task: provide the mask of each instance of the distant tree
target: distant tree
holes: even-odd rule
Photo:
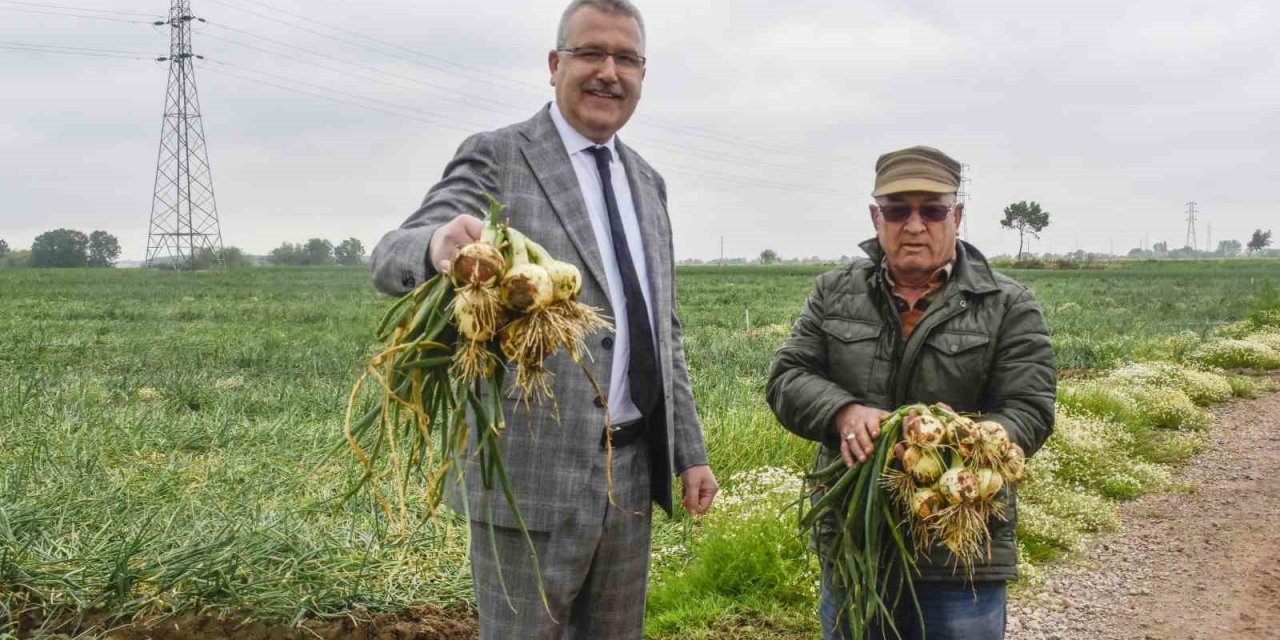
[[[31,267],[31,252],[28,250],[18,250],[10,252],[5,258],[0,258],[0,267],[19,268]]]
[[[250,259],[240,247],[231,246],[229,247],[224,247],[220,252],[221,263],[228,268],[241,268],[250,266]]]
[[[89,238],[79,231],[67,229],[58,229],[43,233],[34,239],[31,251],[31,264],[35,267],[85,267],[88,263],[88,254]]]
[[[1248,243],[1247,247],[1249,252],[1261,252],[1271,244],[1271,237],[1272,233],[1270,230],[1263,232],[1260,228],[1253,232],[1252,237]]]
[[[341,242],[338,246],[333,249],[334,259],[338,264],[351,266],[360,265],[365,252],[363,244],[357,239],[353,237]]]
[[[4,239],[0,239],[0,259],[3,259],[9,256],[11,252],[11,250],[8,244]]]
[[[333,247],[332,243],[326,240],[318,238],[313,238],[308,240],[305,246],[302,250],[301,260],[301,264],[308,266],[328,265],[333,263]]]
[[[1168,254],[1168,246],[1167,242],[1161,241],[1163,242],[1157,242],[1152,245],[1152,251],[1156,256],[1164,255]]]
[[[1217,253],[1224,257],[1236,257],[1241,253],[1242,245],[1238,240],[1224,240],[1219,242]]]
[[[1043,210],[1037,202],[1020,201],[1012,204],[1004,209],[1005,218],[1000,222],[1002,227],[1018,231],[1020,238],[1018,254],[1018,260],[1022,258],[1026,235],[1039,239],[1039,234],[1049,223],[1050,213]]]
[[[298,245],[285,242],[278,247],[270,252],[269,259],[272,264],[284,266],[300,264],[300,257],[303,248]]]
[[[240,248],[232,246],[216,250],[206,247],[198,251],[193,262],[193,269],[198,270],[208,269],[219,266],[227,268],[238,268],[250,266],[248,258]]]
[[[87,266],[101,268],[108,268],[113,267],[121,252],[119,243],[116,237],[104,231],[99,230],[91,233],[89,237]]]
[[[771,249],[765,249],[760,253],[759,258],[761,264],[768,265],[777,263],[779,259],[777,252]]]
[[[1139,247],[1131,248],[1127,254],[1128,258],[1140,258],[1148,256],[1148,252]]]

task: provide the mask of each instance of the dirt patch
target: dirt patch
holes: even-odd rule
[[[380,614],[330,620],[309,620],[297,626],[264,623],[246,619],[185,615],[119,625],[113,625],[102,620],[68,621],[58,625],[45,624],[43,630],[30,623],[20,637],[46,637],[50,634],[100,638],[104,640],[473,640],[479,636],[474,609],[464,604],[444,608],[426,606],[413,608],[400,615]]]
[[[1011,608],[1009,640],[1259,640],[1280,638],[1280,492],[1274,488],[1275,469],[1280,468],[1280,394],[1273,393],[1254,400],[1238,402],[1216,410],[1208,441],[1211,448],[1188,465],[1181,479],[1188,491],[1151,496],[1124,505],[1122,531],[1096,539],[1082,558],[1050,570],[1043,587],[1021,597]]]

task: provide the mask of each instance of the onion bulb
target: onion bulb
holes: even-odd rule
[[[545,307],[553,301],[553,286],[550,276],[543,267],[529,263],[513,266],[502,279],[501,294],[503,302],[516,313],[525,313]]]

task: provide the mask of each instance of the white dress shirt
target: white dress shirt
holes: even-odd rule
[[[629,422],[643,417],[631,400],[628,373],[630,355],[629,326],[625,309],[628,303],[612,240],[609,218],[600,174],[594,156],[585,150],[591,147],[602,146],[609,148],[612,160],[610,165],[611,181],[635,270],[639,280],[656,342],[656,325],[653,320],[651,287],[649,283],[645,251],[633,198],[625,168],[619,158],[615,135],[602,145],[598,145],[574,129],[563,116],[557,104],[550,105],[550,114],[564,144],[576,174],[593,229],[605,271],[615,329],[612,367],[608,389],[608,402],[610,417],[614,424]]]

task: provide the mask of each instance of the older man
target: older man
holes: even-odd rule
[[[992,270],[978,249],[956,237],[965,206],[956,200],[961,164],[934,148],[914,147],[882,155],[877,162],[871,216],[877,235],[861,245],[870,257],[820,276],[790,336],[777,353],[767,386],[768,401],[784,427],[820,444],[815,465],[822,468],[841,456],[848,465],[867,460],[875,447],[881,418],[894,408],[911,403],[945,403],[962,412],[975,412],[999,424],[1031,456],[1052,432],[1056,379],[1053,356],[1042,311],[1028,288]],[[917,557],[916,595],[923,609],[923,630],[913,607],[897,611],[894,622],[903,637],[936,640],[989,640],[1003,638],[1006,581],[1016,576],[1015,490],[1003,490],[1007,519],[990,521],[991,553],[973,563],[971,584],[945,547],[938,545]],[[850,639],[848,620],[841,609],[846,593],[824,557],[820,610],[825,639]],[[830,522],[814,539],[820,553],[830,539]],[[869,637],[882,637],[878,628]]]
[[[417,211],[400,228],[387,234],[373,251],[376,286],[388,293],[401,294],[447,267],[460,247],[478,238],[482,224],[472,214],[483,210],[485,192],[507,204],[511,223],[559,258],[577,264],[584,275],[581,301],[605,309],[614,320],[617,332],[591,337],[586,365],[604,388],[608,405],[591,390],[578,365],[562,355],[549,361],[560,417],[550,405],[505,403],[509,424],[500,443],[521,513],[536,547],[541,580],[514,513],[498,492],[484,490],[476,468],[467,471],[466,508],[472,519],[472,562],[482,639],[641,638],[650,545],[651,502],[672,511],[671,474],[682,475],[684,508],[695,514],[707,510],[717,490],[694,407],[675,307],[674,264],[663,177],[616,136],[637,107],[645,74],[645,35],[641,14],[626,0],[574,0],[564,12],[548,65],[556,100],[527,121],[467,138]],[[612,496],[610,500],[604,442],[607,415],[613,425]],[[461,495],[453,495],[453,504],[462,509]]]

